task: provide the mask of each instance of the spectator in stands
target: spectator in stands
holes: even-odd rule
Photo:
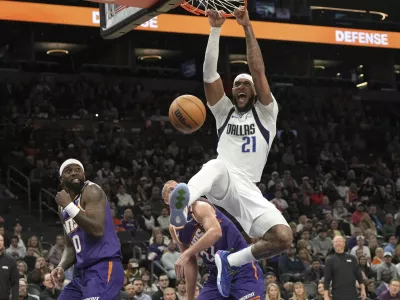
[[[136,279],[132,282],[133,288],[133,299],[138,300],[151,300],[151,297],[143,292],[144,286],[142,279]]]
[[[56,240],[55,244],[51,247],[48,257],[50,262],[55,266],[59,266],[58,265],[61,259],[64,249],[64,236],[61,234],[60,234],[56,236]]]
[[[18,236],[13,236],[11,239],[11,243],[9,247],[9,248],[6,249],[6,253],[13,257],[17,260],[19,259],[23,259],[25,256],[26,251],[25,247],[23,247],[19,246],[19,240]]]
[[[385,291],[389,290],[389,284],[392,279],[391,272],[386,270],[387,271],[383,271],[382,274],[381,278],[382,280],[380,284],[377,288],[376,290],[376,294],[379,295],[383,293]]]
[[[382,274],[384,271],[388,271],[390,273],[391,277],[391,279],[397,279],[397,270],[396,266],[392,263],[392,254],[389,252],[385,252],[384,255],[384,263],[380,265],[377,269],[377,280],[380,281],[382,280]]]
[[[157,219],[157,221],[161,229],[165,232],[167,232],[169,229],[170,219],[169,212],[167,208],[163,208],[160,215]]]
[[[320,281],[317,286],[317,294],[314,300],[325,300],[324,295],[324,284],[322,280],[322,282]],[[327,299],[329,300],[331,298]]]
[[[43,291],[41,292],[40,297],[42,300],[43,298],[46,300],[54,299],[58,299],[59,295],[60,295],[61,291],[54,286],[50,273],[45,273],[47,274],[44,274],[43,286],[45,287]]]
[[[324,269],[321,265],[320,261],[318,257],[314,257],[312,260],[312,264],[309,266],[305,272],[304,277],[304,282],[309,283],[307,282],[311,282],[318,283],[324,276]]]
[[[144,288],[144,293],[148,294],[152,294],[158,291],[158,290],[157,286],[153,283],[152,284],[150,275],[151,276],[150,272],[146,270],[146,271],[143,272],[141,278],[143,282]]]
[[[360,203],[356,206],[356,210],[353,214],[352,218],[352,222],[355,226],[359,226],[359,225],[365,214],[364,209],[364,205],[361,203]]]
[[[372,279],[370,279],[365,281],[366,291],[367,298],[371,299],[375,299],[377,298],[376,289],[375,281]]]
[[[28,267],[28,272],[32,271],[35,267],[36,260],[35,253],[35,249],[31,247],[28,247],[26,253],[25,258],[24,256],[24,261],[27,265]]]
[[[167,287],[168,289],[169,284],[169,280],[167,274],[161,274],[158,279],[158,291],[152,296],[152,300],[163,300],[164,298],[164,292]],[[175,292],[174,293],[175,295]]]
[[[142,230],[146,230],[150,233],[152,232],[153,228],[158,226],[157,218],[155,218],[152,212],[152,209],[150,205],[145,205],[143,208],[143,214],[139,216],[138,221],[140,228],[144,229]]]
[[[382,229],[383,225],[380,218],[378,217],[377,212],[377,207],[373,204],[369,206],[369,212],[370,218],[371,218],[373,222],[375,222],[377,228],[380,232]]]
[[[350,254],[356,256],[356,251],[359,249],[361,249],[364,256],[370,261],[371,261],[371,255],[370,250],[367,245],[366,247],[365,245],[365,240],[364,236],[361,236],[361,235],[357,237],[357,245],[352,248],[350,252]]]
[[[314,255],[321,254],[325,257],[332,248],[333,246],[331,237],[327,237],[327,231],[325,227],[323,227],[318,230],[318,234],[314,239],[312,244],[313,246],[313,253]]]
[[[175,269],[175,265],[181,254],[177,251],[176,250],[177,244],[172,240],[171,239],[168,245],[167,252],[163,253],[161,257],[161,263],[168,273],[168,277],[171,279],[176,279]]]
[[[41,257],[43,254],[43,250],[40,242],[37,236],[36,235],[32,235],[32,236],[28,238],[27,245],[28,248],[33,248],[34,250],[34,256],[37,257]]]
[[[129,282],[133,282],[134,279],[140,279],[141,276],[139,268],[139,262],[137,259],[131,258],[130,258],[128,263],[127,266],[127,270],[125,270],[125,276],[128,277]]]
[[[375,272],[369,267],[367,257],[364,255],[362,255],[358,257],[358,260],[359,264],[364,280],[371,278],[372,278],[375,276]]]
[[[118,199],[117,204],[119,211],[123,211],[125,208],[129,207],[133,207],[134,205],[135,204],[131,195],[126,193],[126,191],[124,185],[120,185],[118,189],[118,193],[116,195],[117,201]]]
[[[178,300],[187,300],[186,289],[186,284],[185,279],[182,278],[176,281],[177,296]]]
[[[14,225],[13,227],[14,233],[13,235],[18,237],[19,239],[18,247],[25,247],[26,249],[24,241],[24,237],[22,233],[23,228],[20,222],[18,220]]]
[[[384,292],[379,295],[379,300],[383,300],[400,299],[400,281],[397,279],[392,279],[390,282],[389,286],[389,290],[388,290]]]
[[[97,172],[97,177],[99,178],[100,182],[102,182],[106,179],[111,177],[112,178],[114,177],[114,173],[112,172],[110,168],[110,164],[108,161],[104,161],[103,163],[103,167]]]
[[[281,212],[285,210],[289,207],[287,202],[286,200],[281,198],[281,191],[279,190],[278,189],[275,193],[275,198],[270,201],[272,203],[278,208]]]
[[[281,300],[281,295],[279,286],[275,283],[270,283],[272,284],[269,284],[266,290],[266,296],[265,300]]]
[[[293,278],[298,279],[300,278],[305,270],[305,267],[303,262],[296,254],[296,249],[293,244],[284,254],[279,257],[279,269],[282,275],[283,274],[288,274],[292,276]]]
[[[162,255],[164,252],[164,251],[169,247],[164,244],[164,237],[162,233],[157,233],[154,240],[154,243],[150,244],[148,247],[148,259],[151,260],[160,260]]]
[[[290,299],[293,300],[308,300],[308,296],[303,283],[301,282],[296,282],[294,285],[294,291],[292,299],[291,297]]]
[[[396,231],[396,226],[393,221],[393,216],[391,213],[387,213],[385,218],[385,222],[382,228],[382,234],[385,238],[389,238],[390,236],[395,235]]]
[[[140,228],[138,223],[137,220],[134,219],[134,216],[132,210],[128,208],[129,209],[125,209],[123,216],[123,218],[121,221],[121,225],[124,230],[125,228],[125,231],[129,231],[133,234]]]
[[[152,235],[149,241],[149,245],[150,244],[154,243],[156,235],[160,233],[163,234],[163,242],[166,245],[168,245],[170,241],[170,239],[165,233],[164,235],[163,232],[160,227],[154,227],[152,231]]]
[[[130,300],[136,299],[134,298],[135,296],[135,289],[133,285],[133,284],[130,283],[125,286],[125,291],[128,295]]]
[[[365,235],[367,230],[370,230],[373,235],[376,236],[377,236],[377,229],[375,224],[371,219],[368,213],[365,213],[360,224],[360,228],[361,228],[363,234]]]
[[[19,274],[19,278],[27,280],[27,277],[28,267],[26,263],[23,261],[21,260],[17,262],[17,265]]]
[[[384,252],[383,248],[380,248],[380,247],[376,249],[374,258],[373,259],[371,263],[371,266],[372,270],[376,271],[379,266],[383,263],[384,263]]]
[[[397,237],[394,235],[390,235],[389,238],[389,242],[388,244],[384,249],[385,254],[387,252],[391,253],[393,255],[395,251],[394,251],[398,241]]]
[[[25,280],[21,279],[19,281],[19,292],[18,299],[21,300],[38,300],[40,299],[39,296],[29,294],[27,288],[28,288],[28,284]]]
[[[345,236],[345,234],[340,230],[338,221],[334,220],[332,220],[330,224],[330,228],[327,232],[327,235],[332,239],[337,236]]]
[[[357,238],[362,235],[361,229],[359,227],[355,227],[352,235],[348,241],[348,247],[349,249],[353,249],[353,247],[357,246]]]
[[[163,293],[163,297],[159,299],[168,300],[176,300],[177,297],[174,289],[172,288],[166,287],[168,288],[164,289]]]
[[[296,230],[297,232],[301,232],[303,230],[303,226],[306,225],[307,221],[307,216],[303,214],[301,216],[300,214],[299,220],[299,224],[297,226]]]

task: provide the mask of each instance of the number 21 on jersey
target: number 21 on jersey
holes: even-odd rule
[[[74,235],[72,238],[72,242],[74,246],[75,250],[76,253],[80,253],[82,249],[81,246],[81,244],[80,239],[78,235]]]
[[[256,136],[245,136],[242,138],[243,142],[242,147],[242,151],[243,153],[252,152],[256,152]]]

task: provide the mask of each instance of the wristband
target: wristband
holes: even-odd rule
[[[71,218],[75,218],[75,217],[80,211],[80,210],[72,201],[71,203],[67,205],[64,209],[68,214]]]

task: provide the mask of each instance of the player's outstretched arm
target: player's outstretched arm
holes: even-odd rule
[[[171,224],[169,227],[170,234],[173,240],[178,244],[181,254],[180,258],[178,260],[175,265],[175,269],[177,278],[185,276],[186,286],[186,290],[187,300],[194,300],[195,291],[196,289],[198,269],[197,265],[196,256],[189,256],[191,257],[186,256],[187,251],[188,247],[179,242],[174,228]]]
[[[82,198],[81,203],[84,209],[84,214],[82,211],[75,216],[74,221],[88,234],[92,236],[97,238],[101,238],[104,233],[105,219],[105,215],[106,199],[104,193],[101,188],[96,185],[90,185],[85,188]]]
[[[203,76],[206,98],[210,106],[214,105],[223,97],[224,93],[224,89],[222,81],[217,71],[218,60],[219,54],[219,44],[221,28],[226,19],[220,15],[220,13],[214,10],[208,10],[207,13],[208,19],[211,26],[211,30],[206,50],[204,63],[203,68]]]
[[[259,45],[257,41],[249,18],[248,12],[246,8],[243,7],[239,9],[235,9],[234,14],[238,23],[243,26],[245,34],[246,39],[247,51],[247,58],[249,69],[251,73],[253,80],[258,100],[264,105],[267,105],[273,102],[273,101],[270,89],[265,73],[265,67],[261,51]]]

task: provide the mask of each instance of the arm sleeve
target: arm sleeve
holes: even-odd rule
[[[326,261],[324,272],[324,290],[328,290],[330,289],[330,285],[332,280],[332,264],[333,256]]]
[[[10,282],[11,290],[11,296],[12,294],[11,300],[18,300],[19,292],[19,275],[16,262],[12,262],[12,264],[10,264],[11,270]]]

